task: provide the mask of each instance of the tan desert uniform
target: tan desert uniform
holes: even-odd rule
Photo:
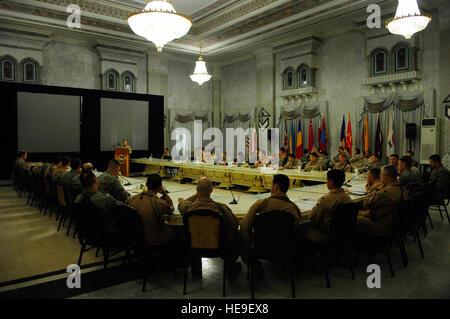
[[[178,206],[179,212],[183,215],[189,212],[199,210],[207,210],[215,212],[223,216],[224,220],[225,234],[225,244],[229,244],[237,232],[239,223],[236,217],[232,212],[231,209],[224,204],[218,202],[214,202],[211,198],[198,198],[197,195],[193,195],[185,200],[181,198]]]
[[[122,144],[121,147],[124,148],[128,148],[129,152],[129,154],[132,154],[132,148],[128,145],[126,146]]]
[[[67,172],[67,168],[63,167],[57,167],[59,168],[55,168],[52,172],[52,175],[51,175],[53,179],[54,182],[56,180],[54,179],[58,176],[63,174]]]
[[[289,213],[293,215],[298,222],[301,217],[301,212],[298,206],[291,201],[286,195],[273,195],[268,198],[259,200],[252,205],[249,210],[245,217],[240,224],[241,237],[248,248],[249,247],[253,247],[252,229],[255,216],[260,212],[271,211],[280,211]]]
[[[383,184],[381,183],[383,182],[379,181],[370,186],[369,187],[367,190],[367,194],[370,194],[374,192],[375,191],[376,191],[381,188]]]
[[[406,193],[396,181],[394,184],[386,185],[382,187],[378,190],[366,196],[361,203],[362,208],[370,211],[368,215],[364,212],[360,212],[357,222],[357,229],[360,233],[378,236],[388,236],[392,234],[393,228],[393,220],[396,214],[398,205],[401,200],[406,198]]]
[[[310,241],[317,242],[327,242],[329,237],[329,229],[332,221],[333,213],[338,205],[350,203],[351,199],[342,188],[340,188],[329,190],[329,193],[321,197],[311,212],[309,219],[310,219],[310,223],[303,226],[301,232],[304,238]]]
[[[335,164],[334,169],[341,170],[345,172],[351,172],[352,168],[351,166],[346,163],[341,164],[340,162],[339,162]]]
[[[319,170],[323,169],[323,162],[322,164],[319,160],[315,162],[313,162],[311,161],[306,164],[305,168],[305,172],[316,171],[321,171]]]
[[[142,222],[145,241],[147,246],[155,246],[164,244],[175,238],[175,234],[172,228],[165,224],[163,217],[170,214],[175,210],[171,198],[167,195],[163,196],[160,198],[153,194],[147,191],[131,197],[127,200],[127,204],[137,210]]]

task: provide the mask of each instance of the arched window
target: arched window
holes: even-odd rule
[[[374,75],[381,74],[383,74],[387,72],[387,54],[385,50],[383,49],[378,49],[376,50],[375,50],[372,56],[372,71]]]
[[[289,68],[284,71],[284,77],[283,75],[284,80],[283,87],[285,90],[288,89],[293,89],[294,87],[294,70],[291,68]]]
[[[298,87],[306,87],[311,85],[310,78],[310,74],[308,65],[304,64],[303,64],[299,66],[298,71]]]
[[[131,93],[135,92],[135,79],[134,75],[130,72],[127,71],[122,74],[122,89],[124,92],[128,92]]]
[[[395,71],[401,71],[408,70],[410,65],[409,60],[409,48],[405,45],[398,45],[398,46],[394,48],[394,53],[393,51],[394,57],[395,62],[394,60]]]
[[[109,90],[118,91],[118,73],[114,70],[108,70],[105,74],[105,86],[106,90]]]
[[[38,83],[38,64],[34,61],[30,59],[29,59],[22,62],[22,78],[23,82],[28,83]]]
[[[7,56],[1,59],[1,80],[6,81],[16,81],[16,73],[17,65],[16,61],[11,57]]]

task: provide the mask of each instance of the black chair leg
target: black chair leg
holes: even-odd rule
[[[99,254],[100,247],[97,247],[95,256],[98,257],[98,252]]]
[[[394,277],[395,276],[391,260],[389,252],[388,244],[386,242],[384,249],[385,247],[385,251],[387,258],[391,273],[391,277]]]
[[[417,231],[414,233],[416,233],[418,245],[421,253],[421,257],[424,258],[424,253],[420,238],[420,237]]]
[[[229,263],[226,258],[224,258],[224,262],[223,277],[223,292],[222,290],[223,297],[226,297],[226,279],[227,271],[229,267]]]
[[[66,234],[66,236],[69,236],[70,232],[70,230],[72,223],[72,221],[73,219],[71,215],[69,222]]]
[[[444,220],[441,209],[440,205],[438,205],[438,209],[440,214],[441,220],[441,221],[445,221]]]
[[[254,275],[255,277],[254,270],[255,272],[254,267],[253,261],[249,256],[250,273],[251,291],[251,299],[253,299],[255,298],[254,287]]]
[[[434,227],[431,219],[431,216],[428,210],[427,213],[431,229],[435,228]]]
[[[447,208],[447,207],[445,204],[444,207],[446,214],[449,224],[450,224],[450,219],[449,214]]]
[[[295,290],[295,270],[293,261],[291,256],[291,258],[290,263],[291,279],[292,298],[294,298],[296,297]]]
[[[57,230],[57,232],[59,232],[62,224],[63,224],[64,219],[64,215],[63,214],[60,218],[59,224]]]
[[[107,248],[103,247],[104,263],[103,278],[103,282],[105,282],[106,278],[106,274],[107,266],[109,259],[109,250]]]
[[[325,259],[323,255],[323,252],[319,251],[320,256],[323,269],[325,274],[326,280],[327,288],[331,288],[329,277],[328,270],[327,268]]]
[[[352,277],[352,279],[356,279],[355,278],[354,263],[353,262],[351,254],[351,250],[349,249],[348,245],[345,245],[346,255],[347,253],[349,265]]]
[[[80,252],[79,258],[78,261],[78,265],[81,266],[82,257],[86,247],[86,242],[83,242]]]
[[[149,264],[147,258],[148,258],[147,256],[144,260],[143,278],[143,281],[142,292],[145,292],[148,279],[148,268]]]

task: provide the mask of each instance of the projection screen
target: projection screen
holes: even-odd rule
[[[25,150],[29,152],[43,153],[80,152],[80,114],[81,96],[76,96],[62,95],[38,93],[18,92],[17,114],[18,116],[18,146],[19,150]]]
[[[143,101],[126,100],[102,98],[101,101],[101,151],[112,151],[116,145],[126,139],[133,150],[148,150],[149,118],[149,101]]]

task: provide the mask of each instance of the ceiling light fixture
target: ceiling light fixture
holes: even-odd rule
[[[191,19],[176,12],[172,4],[166,0],[149,0],[143,11],[138,12],[133,14],[128,17],[128,23],[133,32],[140,36],[144,37],[156,45],[158,52],[161,52],[164,45],[173,40],[185,36],[190,29],[192,25]]]
[[[197,62],[196,61],[196,66],[194,72],[194,73],[189,75],[192,81],[196,82],[200,85],[201,85],[205,82],[209,81],[212,77],[212,75],[208,73],[206,66],[206,64],[202,57],[201,52],[201,46],[200,48],[200,56]]]
[[[399,2],[396,13],[395,17],[391,19],[386,22],[386,27],[391,33],[401,35],[405,37],[405,39],[409,39],[416,33],[421,31],[426,28],[428,24],[431,20],[431,16],[426,15],[422,15],[420,11],[416,0],[399,0]]]

